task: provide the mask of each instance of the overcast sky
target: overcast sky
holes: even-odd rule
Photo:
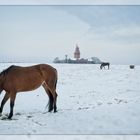
[[[64,59],[66,53],[70,58],[73,58],[73,51],[74,53],[76,42],[79,45],[82,58],[86,58],[97,57],[103,61],[108,61],[114,64],[140,64],[140,16],[140,6],[79,6],[57,6],[0,6],[0,61],[6,60],[17,61],[26,61],[51,62],[57,55],[60,59]]]
[[[13,5],[18,4],[16,5],[22,4],[27,5],[31,4],[32,5],[36,5],[40,4],[40,5],[44,4],[59,5],[65,5],[69,4],[73,5],[77,4],[79,5],[83,5],[87,4],[85,5],[94,4],[94,5],[97,4],[105,5],[112,4],[110,5],[114,4],[123,5],[121,4],[126,5],[131,5],[140,4],[140,0],[0,0],[0,4],[9,4],[7,5],[11,4]]]

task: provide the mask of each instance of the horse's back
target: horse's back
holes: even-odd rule
[[[25,67],[13,65],[11,66],[6,70],[5,69],[5,73],[4,71],[5,75],[7,75],[7,77],[18,77],[16,78],[25,77],[23,78],[28,77],[34,77],[32,78],[39,76],[37,77],[47,78],[45,77],[50,77],[52,75],[56,75],[56,69],[51,66],[47,64],[36,64],[38,65],[29,66]]]
[[[38,65],[28,66],[25,67],[21,66],[13,65],[9,67],[5,70],[2,72],[6,73],[19,72],[25,72],[28,71],[26,72],[31,71],[38,71],[39,73],[39,70],[47,71],[50,70],[50,71],[55,69],[51,66],[47,64],[36,64]],[[28,74],[27,72],[26,74]]]
[[[101,64],[102,66],[109,65],[111,64],[108,62],[102,62]]]
[[[26,91],[35,89],[39,87],[42,83],[48,79],[49,80],[54,79],[53,81],[57,80],[56,79],[55,69],[51,66],[46,64],[40,64],[36,65],[24,67],[14,65],[10,67],[6,70],[5,71],[5,80],[4,85],[5,89],[11,89],[15,88],[16,91]]]

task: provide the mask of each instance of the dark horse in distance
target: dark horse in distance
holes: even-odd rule
[[[108,66],[108,70],[110,66],[110,63],[106,62],[102,62],[100,66],[100,69],[104,68],[105,70],[105,66]]]
[[[8,68],[2,72],[0,74],[0,94],[3,90],[6,91],[5,95],[1,103],[0,110],[0,114],[2,114],[3,108],[8,99],[10,98],[10,112],[8,116],[8,119],[11,119],[13,115],[13,111],[15,99],[16,99],[16,95],[18,92],[22,92],[34,90],[41,86],[41,84],[44,88],[49,98],[49,101],[48,106],[49,104],[48,110],[50,113],[53,109],[55,113],[57,110],[56,102],[57,98],[56,88],[57,80],[57,70],[51,66],[46,64],[40,64],[36,65],[27,67],[15,66],[13,65]]]

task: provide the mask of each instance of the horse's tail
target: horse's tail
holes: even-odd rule
[[[56,87],[58,78],[58,74],[56,69],[55,68],[56,76],[55,87],[55,91],[56,89]]]
[[[55,100],[53,96],[53,95],[50,90],[52,90],[48,88],[47,92],[49,97],[49,100],[45,108],[46,110],[48,107],[48,112],[51,112],[54,108],[54,100]],[[57,78],[58,74],[57,76],[57,71],[55,68],[55,72],[56,78],[54,82],[54,86],[53,84],[54,87],[54,91],[57,97],[56,88],[57,82],[58,76]]]
[[[51,112],[54,108],[54,100],[55,100],[49,88],[48,91],[49,100],[45,108],[45,111],[48,107],[48,112]],[[57,97],[56,89],[58,76],[56,68],[55,71],[56,78],[54,82],[54,90]]]
[[[45,111],[48,107],[48,111],[51,112],[53,109],[53,101],[54,103],[53,95],[51,94],[49,94],[49,100],[45,108]]]

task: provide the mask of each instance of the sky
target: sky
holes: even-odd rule
[[[138,0],[0,0],[0,4],[17,5],[21,4],[28,5],[41,5],[43,4],[54,5],[58,4],[56,5],[69,5],[67,4],[74,5],[87,5],[91,4],[94,5],[98,4],[103,5],[114,4],[121,5],[119,4],[123,5],[121,4],[126,5],[131,5],[140,4],[140,1]]]
[[[52,62],[55,57],[59,57],[60,59],[64,59],[66,54],[72,59],[76,44],[79,46],[81,54],[81,58],[85,58],[98,57],[102,61],[107,61],[113,64],[140,64],[140,16],[140,6],[134,5],[121,5],[117,6],[113,5],[63,5],[29,6],[8,6],[0,6],[0,62],[6,61],[25,62]]]

